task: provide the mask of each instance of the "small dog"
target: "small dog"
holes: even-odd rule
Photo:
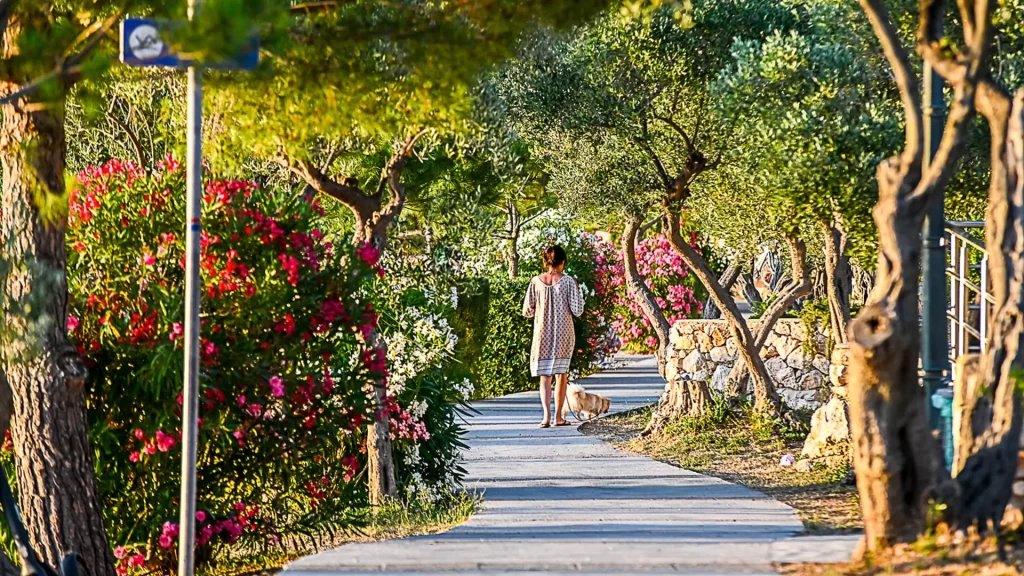
[[[572,412],[578,420],[583,420],[584,416],[588,420],[594,419],[602,414],[607,413],[610,407],[610,399],[597,394],[589,393],[582,386],[575,384],[570,384],[567,389],[567,399],[562,411],[562,418],[565,419],[567,414]]]

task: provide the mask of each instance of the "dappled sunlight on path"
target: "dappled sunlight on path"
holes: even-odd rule
[[[844,560],[853,545],[850,537],[814,539],[794,538],[803,528],[794,510],[752,490],[618,450],[571,427],[538,429],[540,410],[536,392],[512,395],[473,404],[480,413],[469,419],[466,486],[485,495],[481,511],[463,525],[444,534],[384,542],[352,544],[298,560],[285,569],[292,576],[334,572],[505,573],[540,571],[547,573],[773,573],[772,560]],[[621,367],[591,377],[582,382],[589,390],[612,398],[612,413],[656,403],[664,384],[650,358],[638,358]]]

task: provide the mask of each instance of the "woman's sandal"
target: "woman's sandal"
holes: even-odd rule
[[[568,421],[564,421],[560,423],[556,423],[555,426],[558,427],[570,426],[572,424]]]
[[[544,429],[545,428],[550,428],[551,426],[552,425],[548,422],[543,422],[538,425],[538,428]]]

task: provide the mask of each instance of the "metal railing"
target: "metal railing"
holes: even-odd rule
[[[945,238],[948,249],[948,266],[946,271],[950,286],[947,310],[950,365],[954,371],[956,360],[961,354],[985,352],[986,347],[986,335],[994,304],[994,298],[990,290],[987,265],[988,257],[982,236],[984,221],[946,221]]]

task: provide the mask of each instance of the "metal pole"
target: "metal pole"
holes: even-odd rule
[[[187,168],[186,249],[184,371],[180,519],[180,528],[178,548],[179,561],[178,576],[193,576],[194,556],[196,501],[196,471],[198,426],[197,422],[199,385],[201,280],[199,271],[202,198],[202,96],[201,69],[193,64],[187,70]],[[188,18],[193,19],[199,0],[189,0]]]
[[[945,376],[949,369],[949,341],[946,318],[947,299],[945,278],[946,256],[943,244],[944,232],[944,199],[935,202],[927,216],[924,229],[922,269],[922,354],[923,382],[929,414],[929,421],[933,430],[940,430],[940,413],[931,400],[932,394],[946,385]],[[939,146],[945,123],[945,108],[943,96],[943,79],[926,63],[924,70],[924,136],[928,152],[925,156],[924,169],[927,170]]]

